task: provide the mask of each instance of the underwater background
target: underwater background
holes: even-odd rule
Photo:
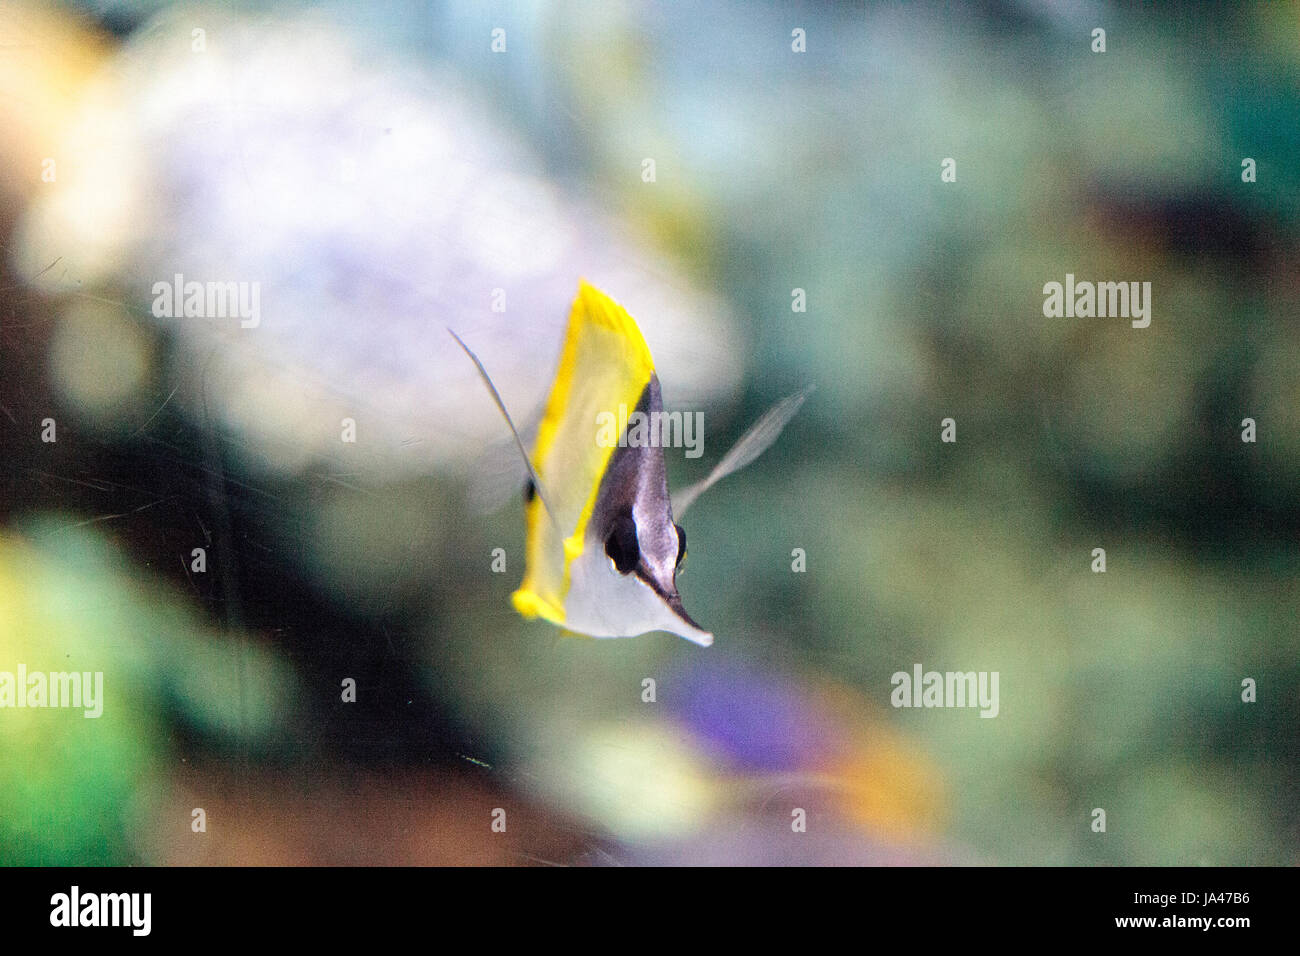
[[[15,1],[0,11],[0,670],[103,672],[103,711],[0,707],[0,864],[1296,864],[1300,835],[1300,5],[1214,4],[583,2],[174,3],[157,0]],[[809,384],[817,389],[769,452],[693,506],[681,590],[690,614],[717,636],[707,650],[667,634],[589,641],[519,617],[508,602],[523,573],[523,490],[505,425],[447,327],[473,346],[520,422],[537,417],[580,277],[627,305],[651,345],[668,409],[704,412],[703,458],[667,449],[670,487],[699,480],[764,408]],[[923,671],[998,673],[998,711],[895,706],[893,676]],[[1150,320],[1045,316],[1045,284],[1149,281]],[[157,287],[179,277],[256,285],[257,315],[189,317],[159,309]]]

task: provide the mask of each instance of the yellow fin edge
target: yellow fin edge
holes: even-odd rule
[[[577,362],[577,339],[585,322],[614,332],[629,349],[632,367],[642,371],[647,384],[654,370],[653,358],[638,325],[622,305],[584,279],[580,279],[578,294],[572,306],[559,365],[534,446],[532,459],[539,467],[539,478],[546,479],[541,463],[548,453],[568,404]],[[564,609],[543,597],[529,586],[529,577],[526,573],[524,583],[512,594],[512,603],[520,615],[531,620],[538,617],[563,627],[565,621]],[[583,554],[585,530],[593,512],[599,489],[599,483],[593,489],[580,515],[573,533],[563,540],[564,557],[563,594],[568,595],[572,562]],[[525,509],[526,534],[531,541],[539,532],[538,524],[543,520],[541,498],[535,498]],[[614,451],[611,447],[606,453],[602,473]]]
[[[511,597],[512,603],[518,613],[525,618],[530,619],[541,618],[557,625],[563,626],[565,622],[565,615],[563,609],[548,601],[529,588],[522,587],[513,593]]]

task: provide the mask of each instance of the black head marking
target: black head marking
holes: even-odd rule
[[[685,553],[685,532],[673,522],[662,447],[630,444],[614,449],[599,488],[589,527],[593,542],[600,542],[616,570],[623,575],[634,574],[686,623],[699,628],[684,610],[674,577]],[[657,377],[653,373],[637,404],[637,412],[650,413],[663,410]]]
[[[640,560],[640,553],[635,522],[630,509],[616,516],[605,539],[605,552],[610,557],[619,573],[625,575],[635,570]]]

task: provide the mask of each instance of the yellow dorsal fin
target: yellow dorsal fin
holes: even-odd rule
[[[655,369],[650,351],[634,319],[614,300],[583,279],[572,308],[557,372],[545,407],[531,459],[549,496],[558,529],[543,519],[541,502],[535,499],[526,506],[526,575],[512,602],[524,617],[539,616],[561,625],[570,563],[582,554],[585,531],[604,473],[615,448],[597,442],[598,416],[605,411],[618,418],[621,405],[627,412],[635,408]]]

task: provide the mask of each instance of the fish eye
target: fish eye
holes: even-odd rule
[[[678,551],[675,564],[675,569],[680,569],[682,563],[686,556],[686,535],[684,529],[679,525],[674,525],[678,538]]]
[[[640,557],[636,526],[629,512],[617,517],[605,542],[605,551],[620,574],[628,574],[638,565]]]

